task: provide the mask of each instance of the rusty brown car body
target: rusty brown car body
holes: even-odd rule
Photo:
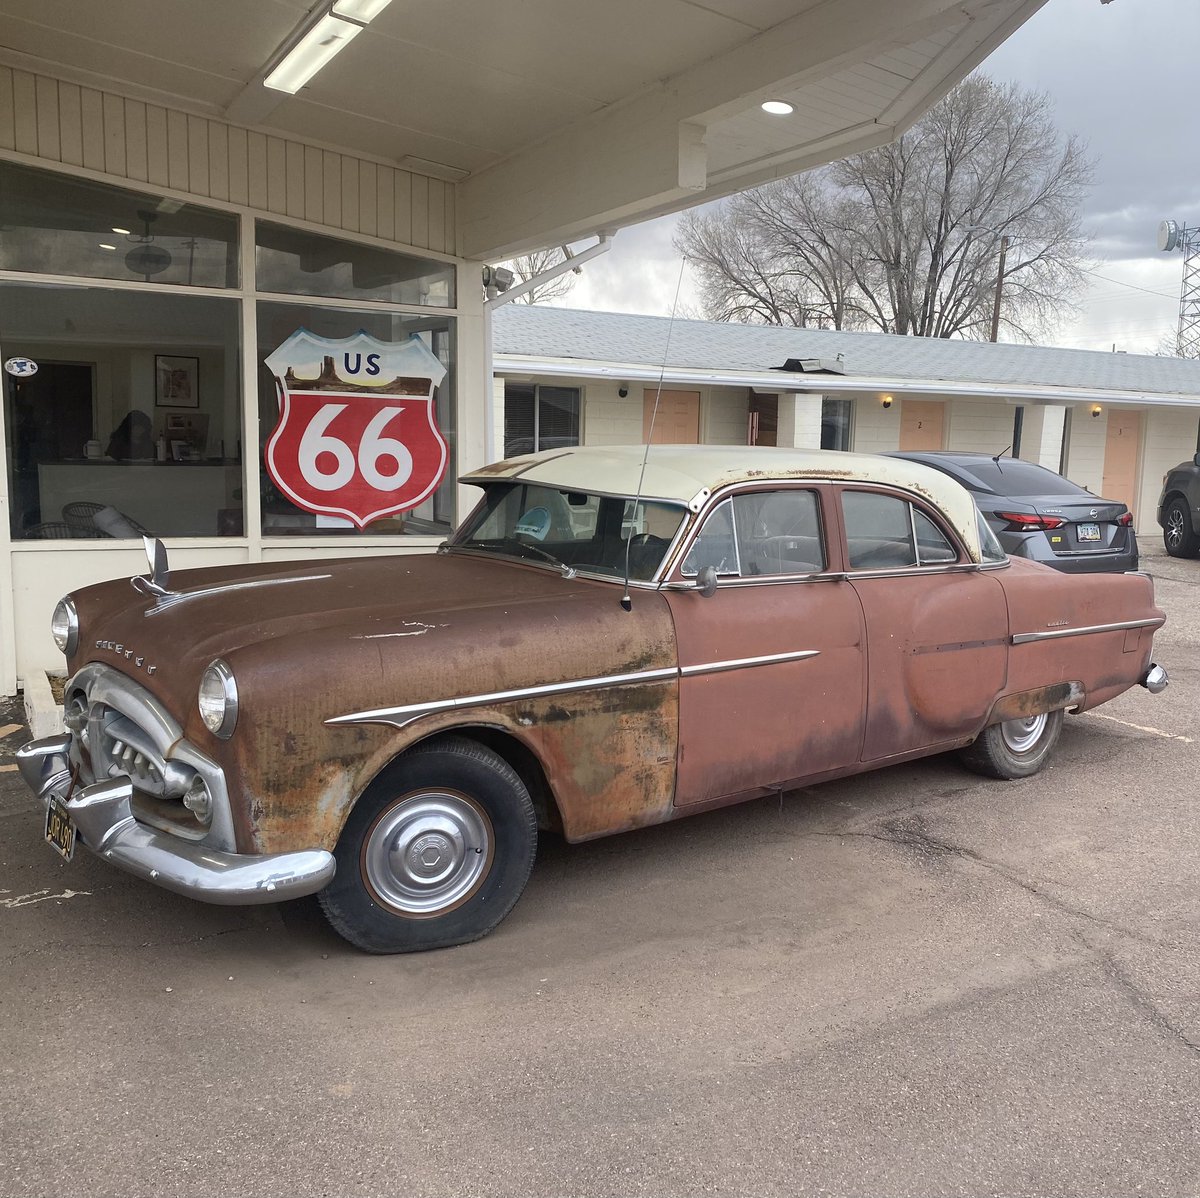
[[[660,447],[556,451],[497,464],[468,477],[486,497],[439,554],[266,564],[167,574],[164,551],[152,544],[150,575],[82,589],[61,603],[54,627],[68,658],[64,735],[26,745],[20,769],[47,805],[48,839],[69,856],[76,833],[90,850],[147,880],[208,901],[242,904],[317,892],[334,928],[368,951],[402,951],[463,942],[487,933],[515,904],[532,865],[539,826],[576,842],[934,753],[960,749],[968,766],[1002,778],[1034,773],[1052,749],[1065,711],[1084,711],[1139,683],[1161,691],[1166,674],[1150,660],[1153,633],[1164,621],[1144,574],[1076,578],[1002,555],[956,482],[912,463],[844,454]]]

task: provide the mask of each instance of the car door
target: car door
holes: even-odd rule
[[[909,497],[880,488],[842,487],[840,493],[848,582],[862,605],[867,645],[867,713],[862,758],[865,764],[974,736],[1007,681],[1009,634],[1007,605],[1001,584],[992,571],[978,569],[934,510]]]
[[[676,806],[692,806],[845,768],[857,760],[862,740],[866,678],[862,608],[844,574],[830,571],[824,487],[741,489],[714,504],[675,571],[674,582],[693,584],[703,566],[713,566],[719,575],[716,593],[707,598],[693,590],[666,590],[675,624],[681,672]]]

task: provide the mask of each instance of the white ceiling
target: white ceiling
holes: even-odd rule
[[[396,0],[296,97],[262,90],[263,69],[313,6],[303,0],[0,0],[0,62],[415,168],[410,158],[429,160],[426,172],[457,181],[460,253],[487,258],[587,234],[678,209],[887,140],[968,71],[1045,0]],[[757,105],[767,97],[785,97],[797,106],[790,117],[767,117]]]

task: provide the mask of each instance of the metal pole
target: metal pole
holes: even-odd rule
[[[991,342],[997,342],[998,338],[1002,294],[1006,256],[1011,239],[1006,235],[1001,237],[998,267],[990,338]]]

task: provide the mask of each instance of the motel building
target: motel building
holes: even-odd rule
[[[533,248],[584,242],[583,257],[603,252],[624,227],[884,143],[903,130],[1041,6],[1042,0],[617,0],[458,0],[452,5],[393,0],[294,0],[216,7],[199,0],[163,0],[151,10],[130,0],[8,0],[0,43],[0,360],[5,364],[0,442],[0,693],[13,694],[27,676],[62,665],[47,628],[54,603],[71,588],[146,571],[142,529],[164,538],[173,568],[432,550],[473,500],[453,480],[505,450],[492,370],[492,307],[505,298],[491,265]],[[704,435],[740,431],[741,407],[702,396]],[[811,430],[815,409],[796,386],[778,387],[777,430],[795,416]],[[583,424],[600,420],[605,399],[590,383]],[[859,398],[859,449],[875,445]],[[641,402],[645,378],[629,373],[629,396]],[[321,403],[321,389],[339,390],[339,403]]]
[[[496,439],[491,449],[496,457],[571,444],[684,443],[780,445],[877,453],[900,450],[954,450],[1018,456],[1064,475],[1097,495],[1124,502],[1132,512],[1143,544],[1160,538],[1155,512],[1165,472],[1200,449],[1200,364],[1197,360],[1024,345],[708,322],[511,304],[494,312]]]

